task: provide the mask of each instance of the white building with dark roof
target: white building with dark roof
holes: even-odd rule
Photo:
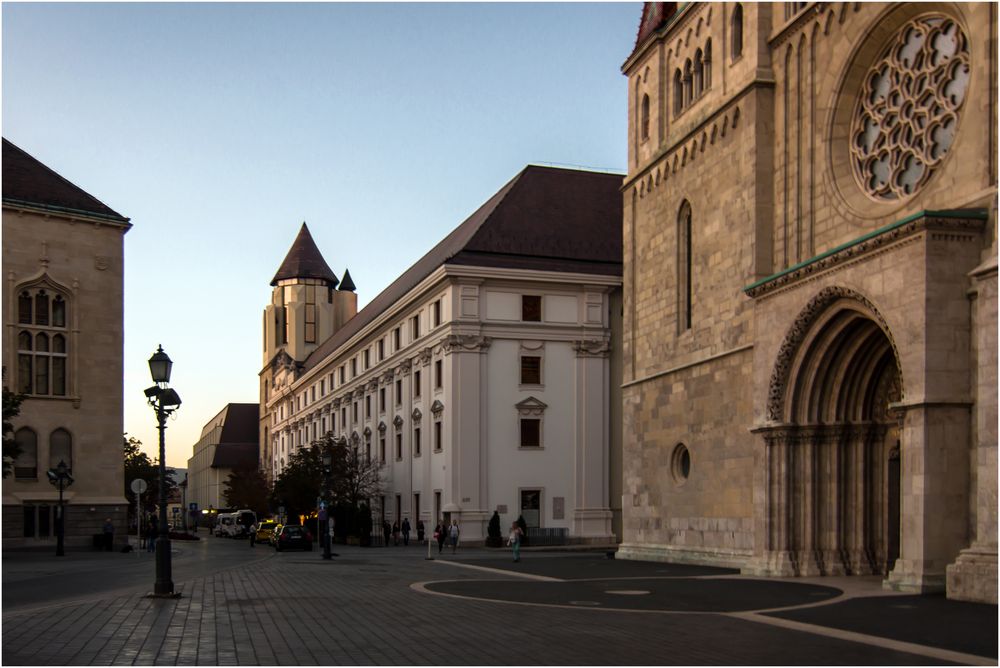
[[[235,471],[255,468],[258,460],[258,433],[257,429],[259,410],[258,404],[244,403],[230,403],[203,426],[200,439],[193,447],[192,457],[188,460],[186,501],[189,507],[194,502],[198,510],[226,508],[225,486],[230,474]]]
[[[551,529],[578,543],[614,541],[620,515],[620,354],[621,292],[621,176],[530,165],[358,313],[353,283],[336,279],[304,226],[273,281],[273,297],[264,314],[264,368],[261,373],[261,466],[272,478],[281,472],[292,452],[331,432],[385,465],[385,495],[372,501],[375,519],[423,521],[429,531],[436,521],[458,519],[464,541],[482,541],[491,514],[498,510],[504,529],[521,514],[531,528]]]

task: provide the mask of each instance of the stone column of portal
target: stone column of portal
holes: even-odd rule
[[[792,485],[791,446],[793,427],[789,425],[776,425],[754,429],[759,439],[759,468],[763,473],[760,510],[763,520],[760,526],[763,534],[754,538],[762,544],[763,549],[757,552],[757,557],[740,570],[746,575],[796,576],[795,556],[791,548],[791,489]]]
[[[817,436],[815,429],[801,430],[795,444],[796,484],[793,491],[792,507],[795,519],[795,531],[798,538],[795,546],[797,550],[796,560],[799,576],[814,576],[823,574],[817,558],[817,528],[819,513],[817,471],[818,473]]]
[[[612,514],[609,501],[609,462],[610,458],[609,405],[609,367],[610,343],[604,340],[580,340],[573,343],[576,354],[576,365],[574,495],[574,507],[572,521],[572,536],[590,542],[614,542],[611,527]]]
[[[485,541],[487,525],[491,513],[488,509],[489,501],[486,497],[486,481],[484,477],[484,465],[487,460],[488,441],[485,433],[486,417],[483,396],[488,379],[486,373],[486,356],[492,342],[492,338],[469,334],[465,335],[448,335],[442,345],[449,368],[448,372],[450,392],[448,396],[453,406],[444,408],[451,411],[451,453],[447,466],[448,488],[445,495],[445,508],[457,506],[458,511],[452,510],[452,517],[458,516],[461,527],[461,540],[474,543]]]
[[[844,525],[843,510],[844,503],[843,498],[845,487],[841,432],[842,428],[836,425],[827,425],[822,428],[819,435],[822,464],[820,470],[820,492],[823,503],[821,513],[819,547],[824,573],[828,575],[846,575],[846,570],[842,554]]]

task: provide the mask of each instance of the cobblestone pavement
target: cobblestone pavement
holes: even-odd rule
[[[991,637],[993,652],[980,657],[963,651],[963,640],[921,644],[919,635],[900,639],[877,628],[839,627],[821,614],[797,618],[795,614],[855,603],[859,594],[883,602],[890,600],[871,580],[762,581],[743,578],[725,570],[606,560],[599,554],[527,553],[518,565],[499,559],[496,552],[464,549],[426,561],[421,547],[364,549],[339,546],[332,562],[322,562],[317,551],[273,553],[239,567],[174,582],[182,597],[175,600],[152,599],[133,593],[12,611],[3,610],[3,665],[522,665],[805,664],[904,665],[960,663],[996,666],[996,606],[974,606],[963,611],[968,634]],[[948,625],[948,601],[921,617],[923,597],[906,597],[909,624]]]

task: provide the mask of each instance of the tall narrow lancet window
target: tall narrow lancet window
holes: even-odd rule
[[[682,333],[690,329],[692,325],[692,242],[691,238],[692,226],[692,214],[690,204],[685,200],[681,206],[678,218],[677,237],[677,287],[678,319],[678,333]]]
[[[64,396],[68,395],[67,358],[69,351],[68,312],[67,302],[62,295],[43,288],[35,288],[20,292],[18,299],[18,319],[20,327],[17,337],[17,363],[18,369],[17,386],[20,393],[39,396]]]
[[[703,59],[702,52],[699,48],[695,54],[693,70],[693,97],[696,99],[701,96],[703,89],[703,85],[704,81],[703,76]]]
[[[743,11],[741,3],[734,6],[732,18],[731,35],[732,44],[731,45],[731,59],[734,60],[742,55],[743,45]]]
[[[646,141],[649,137],[650,113],[650,102],[648,94],[644,94],[642,98],[641,107],[641,139]]]
[[[710,38],[706,43],[703,59],[703,72],[704,90],[710,90],[712,85],[712,42]]]
[[[693,99],[693,84],[692,61],[687,59],[684,66],[684,107],[690,105]]]
[[[316,286],[312,285],[307,285],[305,289],[306,293],[305,314],[305,343],[316,343]]]
[[[680,69],[676,69],[674,74],[673,81],[674,103],[673,111],[676,116],[683,110],[683,88],[682,77]]]

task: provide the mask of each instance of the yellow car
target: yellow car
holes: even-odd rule
[[[271,544],[274,536],[277,523],[271,520],[264,520],[258,526],[256,537],[256,541],[264,543]]]

